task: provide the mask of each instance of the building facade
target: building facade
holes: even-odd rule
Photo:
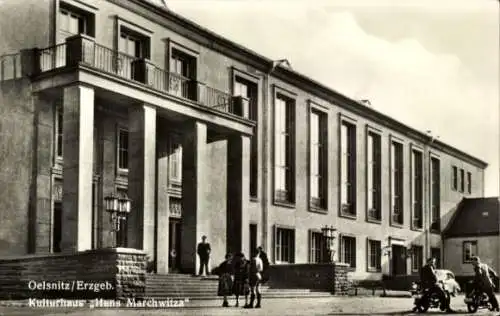
[[[3,3],[0,26],[6,39],[0,44],[2,55],[1,135],[2,153],[0,255],[63,253],[114,246],[144,249],[156,264],[158,273],[193,272],[197,265],[196,245],[204,234],[212,245],[212,260],[222,260],[226,252],[246,252],[262,244],[274,264],[315,263],[325,261],[326,253],[321,227],[335,227],[334,260],[349,264],[356,279],[380,279],[382,274],[403,275],[415,273],[428,256],[442,257],[441,229],[446,226],[462,197],[483,197],[484,170],[488,164],[372,109],[263,56],[223,38],[170,11],[162,2],[131,0],[29,0]],[[115,234],[108,214],[104,208],[104,199],[113,194],[130,197],[133,210]],[[4,13],[16,11],[16,17]]]

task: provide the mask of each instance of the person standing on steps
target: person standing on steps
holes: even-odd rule
[[[255,250],[250,263],[249,280],[250,290],[251,294],[250,303],[244,307],[247,308],[261,308],[261,301],[260,284],[262,279],[263,263],[259,255],[259,251]],[[257,302],[255,306],[253,305],[255,300],[257,298]]]
[[[270,263],[266,251],[265,253],[261,245],[257,248],[259,255],[259,256],[261,259],[263,264],[263,268],[261,284],[265,284],[268,280],[269,282],[269,269]]]
[[[198,244],[197,249],[197,253],[200,259],[199,276],[205,276],[204,272],[206,275],[210,274],[209,270],[208,269],[208,265],[210,257],[211,248],[209,243],[207,241],[206,242],[207,238],[204,234],[204,236],[202,236],[202,242]]]

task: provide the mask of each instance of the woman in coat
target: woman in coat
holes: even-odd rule
[[[239,307],[239,296],[244,294],[245,298],[245,306],[248,305],[249,284],[248,281],[248,272],[249,262],[245,258],[244,254],[240,252],[235,257],[233,261],[234,271],[234,276],[233,293],[236,297],[236,302],[235,307]]]
[[[233,264],[231,261],[231,255],[226,253],[225,260],[216,268],[216,272],[219,277],[218,290],[218,296],[223,296],[223,307],[228,307],[229,305],[226,297],[232,295],[233,282],[232,277],[234,273]]]

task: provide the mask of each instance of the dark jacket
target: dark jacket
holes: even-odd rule
[[[211,250],[210,244],[208,243],[199,243],[197,247],[197,253],[200,257],[201,258],[208,258],[210,254]]]
[[[420,277],[423,288],[428,288],[434,286],[438,281],[437,277],[435,273],[433,265],[427,264],[421,268],[420,275]]]

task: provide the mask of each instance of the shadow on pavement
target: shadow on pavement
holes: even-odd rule
[[[418,313],[411,310],[408,311],[384,312],[374,312],[376,313],[372,312],[350,313],[331,313],[327,314],[330,316],[337,315],[347,316],[345,315],[419,315],[423,314],[428,315],[451,315],[470,314],[466,311],[460,310],[455,310],[455,314],[448,314],[438,310],[432,311],[428,311],[425,313]]]

